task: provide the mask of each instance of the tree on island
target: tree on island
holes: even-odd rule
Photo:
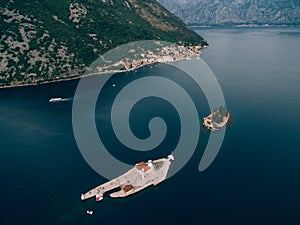
[[[220,108],[215,109],[212,115],[212,122],[215,123],[219,123],[223,122],[223,119],[227,114],[226,106],[225,105],[223,106],[218,107]]]
[[[220,106],[219,109],[218,108],[220,114],[224,117],[227,115],[227,112],[225,104],[224,106]]]

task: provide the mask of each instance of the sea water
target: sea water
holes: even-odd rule
[[[300,218],[300,151],[299,135],[300,95],[299,89],[300,79],[300,28],[251,28],[247,29],[203,29],[195,30],[206,38],[210,44],[209,48],[203,50],[202,58],[214,73],[223,91],[227,107],[232,115],[232,120],[227,128],[225,137],[221,150],[213,164],[204,172],[198,172],[198,166],[210,133],[202,127],[198,146],[191,160],[179,173],[155,187],[151,187],[126,199],[111,199],[107,197],[97,204],[93,199],[82,202],[79,194],[107,181],[90,167],[80,153],[72,130],[72,100],[79,80],[47,84],[38,86],[13,88],[0,90],[0,144],[1,198],[0,223],[4,225],[25,224],[79,224],[129,224],[133,223],[156,224],[300,224]],[[145,67],[135,72],[114,76],[103,92],[104,99],[95,109],[97,128],[113,156],[126,163],[133,164],[138,161],[166,156],[176,146],[180,131],[179,114],[168,102],[158,98],[147,98],[136,105],[129,121],[133,132],[139,138],[149,137],[148,123],[151,117],[161,116],[171,128],[161,146],[149,152],[137,152],[124,147],[113,134],[110,118],[110,108],[115,96],[125,85],[138,78],[152,75],[170,77],[187,89],[195,103],[201,119],[210,112],[204,95],[194,83],[175,71],[170,72],[170,67],[160,64],[154,67]],[[49,98],[58,96],[71,100],[49,104]],[[93,216],[86,215],[86,210],[94,210]]]

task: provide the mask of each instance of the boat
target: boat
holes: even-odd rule
[[[96,195],[96,197],[95,195],[96,201],[100,201],[104,199],[102,198],[104,197]]]
[[[87,210],[86,213],[90,215],[93,215],[94,212],[91,210]]]
[[[167,175],[172,161],[174,161],[174,155],[172,154],[168,156],[169,157],[153,160],[149,160],[146,162],[141,162],[137,163],[134,167],[122,175],[99,186],[93,189],[86,193],[81,195],[81,200],[85,200],[90,198],[95,197],[97,202],[103,200],[104,194],[113,190],[117,192],[110,193],[110,197],[115,198],[123,198],[138,192],[152,185],[156,186],[167,178]]]
[[[217,131],[221,129],[226,126],[228,122],[230,117],[230,113],[227,111],[226,106],[220,106],[220,107],[216,109],[210,114],[206,117],[203,118],[203,125],[208,129],[212,131]]]
[[[59,97],[54,97],[56,98],[52,98],[48,101],[52,103],[55,102],[59,102],[63,100],[63,98]]]

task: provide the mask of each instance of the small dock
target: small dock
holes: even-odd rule
[[[174,155],[170,155],[166,158],[158,159],[153,161],[143,162],[137,163],[133,168],[122,175],[93,189],[86,193],[81,195],[81,200],[85,200],[94,197],[96,198],[96,201],[101,201],[103,198],[106,192],[116,189],[120,189],[110,195],[110,197],[115,198],[127,197],[128,196],[144,189],[151,185],[156,185],[160,183],[166,179],[171,163],[174,159]]]

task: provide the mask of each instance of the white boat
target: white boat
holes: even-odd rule
[[[56,98],[52,98],[48,101],[50,102],[54,103],[52,102],[58,102],[63,100],[63,98],[58,97]]]
[[[93,215],[94,212],[91,210],[87,210],[86,213],[90,215]]]
[[[96,196],[96,201],[100,201],[103,200],[103,196],[100,196],[96,195],[95,198]]]

